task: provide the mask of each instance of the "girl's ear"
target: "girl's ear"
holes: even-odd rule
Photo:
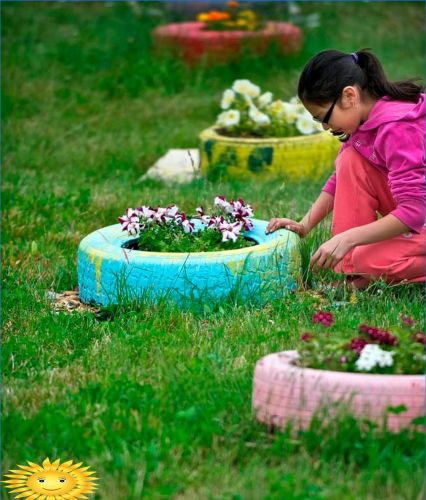
[[[358,104],[359,100],[359,93],[358,89],[354,86],[347,86],[343,89],[342,93],[341,104],[344,109],[350,108],[355,106]]]

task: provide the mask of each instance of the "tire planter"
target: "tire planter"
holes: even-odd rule
[[[300,428],[307,428],[315,412],[322,407],[328,407],[331,403],[343,401],[349,405],[354,415],[368,418],[381,426],[387,407],[405,405],[408,410],[398,414],[387,413],[387,425],[390,430],[395,431],[412,426],[412,419],[425,415],[425,379],[423,375],[389,375],[337,372],[299,367],[293,364],[298,356],[296,351],[285,351],[268,355],[259,360],[255,365],[252,408],[257,420],[283,429],[290,420]]]
[[[254,31],[222,31],[206,30],[203,22],[184,22],[162,25],[154,29],[153,34],[155,45],[159,48],[176,53],[188,64],[195,64],[205,59],[211,62],[226,62],[239,57],[243,49],[247,49],[257,54],[263,54],[272,43],[276,43],[280,52],[285,55],[298,53],[302,45],[302,32],[300,28],[290,23],[278,22],[267,22],[263,29]]]
[[[283,229],[265,236],[266,221],[253,219],[254,228],[244,234],[258,243],[254,246],[235,250],[214,252],[184,253],[165,253],[131,250],[125,247],[136,239],[122,231],[119,224],[106,227],[91,233],[81,241],[78,251],[78,278],[80,299],[85,303],[92,302],[104,305],[115,304],[128,300],[141,299],[148,296],[155,300],[165,298],[179,304],[194,301],[210,301],[225,298],[234,292],[243,297],[270,298],[295,288],[297,275],[300,268],[300,257],[298,247],[299,236]],[[197,229],[204,229],[199,220],[194,220]]]
[[[200,137],[200,168],[203,173],[214,178],[224,178],[229,177],[237,179],[279,177],[294,181],[305,179],[317,180],[324,174],[333,170],[334,162],[341,145],[337,138],[325,131],[310,135],[282,138],[238,138],[225,136],[218,133],[213,126],[201,132]]]

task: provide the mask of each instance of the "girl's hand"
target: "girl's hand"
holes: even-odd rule
[[[345,233],[341,233],[335,236],[320,246],[316,252],[315,252],[310,261],[310,265],[314,270],[334,268],[354,246],[351,241],[349,234]]]
[[[293,220],[286,218],[272,218],[269,222],[267,227],[264,233],[268,234],[277,230],[281,228],[285,228],[298,234],[302,238],[306,236],[306,231],[305,227],[301,224]]]

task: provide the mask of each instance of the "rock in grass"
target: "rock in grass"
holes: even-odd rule
[[[200,162],[198,149],[171,149],[153,165],[149,169],[139,180],[141,182],[147,179],[161,180],[167,183],[168,182],[179,183],[181,184],[191,182],[197,174],[199,170],[199,162]]]

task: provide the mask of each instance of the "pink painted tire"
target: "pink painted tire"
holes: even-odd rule
[[[263,29],[255,31],[213,31],[203,29],[205,25],[199,22],[184,22],[162,25],[154,29],[153,34],[154,40],[157,47],[178,53],[187,64],[195,64],[206,56],[210,62],[225,62],[238,57],[242,49],[246,47],[257,54],[263,54],[272,43],[276,43],[281,53],[285,55],[298,53],[302,46],[302,32],[300,28],[290,23],[278,22],[267,22]]]
[[[412,419],[425,415],[425,379],[423,375],[386,375],[338,372],[298,367],[292,363],[298,358],[297,351],[285,351],[264,356],[255,364],[252,407],[255,416],[260,422],[283,429],[290,421],[298,428],[308,427],[312,417],[317,410],[334,402],[343,401],[348,402],[354,415],[375,421],[380,427],[383,423],[383,416],[389,406],[396,407],[404,404],[408,410],[398,414],[388,413],[387,425],[390,430],[395,431],[412,426]]]

